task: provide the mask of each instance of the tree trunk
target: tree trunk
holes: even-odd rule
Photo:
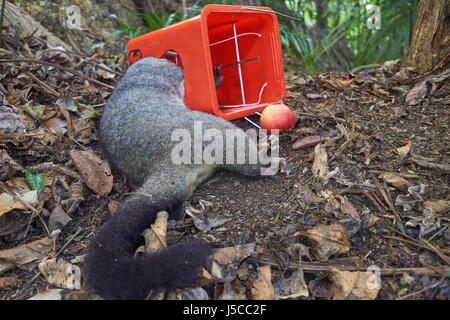
[[[420,72],[426,72],[431,70],[450,53],[450,2],[447,0],[421,0],[419,4],[417,19],[411,42],[407,63],[417,67]]]

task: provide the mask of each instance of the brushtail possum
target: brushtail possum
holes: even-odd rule
[[[164,289],[185,288],[196,284],[196,273],[200,267],[204,266],[210,253],[210,246],[199,240],[180,242],[154,254],[142,254],[135,257],[134,252],[140,241],[141,232],[154,222],[157,212],[167,210],[170,218],[175,218],[184,203],[191,195],[198,184],[218,170],[228,170],[250,176],[260,176],[262,164],[250,164],[247,157],[244,164],[209,163],[193,164],[175,164],[171,157],[173,147],[177,143],[171,140],[171,135],[174,130],[182,128],[191,133],[195,130],[193,122],[200,121],[202,125],[202,130],[214,129],[224,135],[227,129],[241,130],[229,122],[210,114],[188,109],[184,103],[184,76],[182,68],[165,59],[146,57],[131,65],[112,93],[99,122],[99,143],[111,165],[123,172],[131,185],[140,186],[100,228],[90,245],[86,259],[88,283],[97,293],[107,299],[145,299],[149,293]]]

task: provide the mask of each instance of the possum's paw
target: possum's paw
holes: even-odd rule
[[[265,155],[268,153],[269,149],[272,150],[275,148],[279,148],[279,139],[277,136],[273,135],[270,135],[263,139],[261,139],[261,140],[258,144],[259,155]]]
[[[280,172],[285,174],[288,175],[291,173],[290,165],[289,164],[286,159],[287,158],[279,158]]]
[[[286,158],[281,158],[275,157],[270,160],[276,165],[277,164],[280,169],[280,173],[285,173],[283,174],[289,175],[291,172],[290,166]]]

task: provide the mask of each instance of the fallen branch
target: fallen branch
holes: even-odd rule
[[[411,157],[411,160],[418,165],[425,168],[432,169],[448,173],[450,172],[450,165],[448,164],[439,164],[415,158],[416,157]]]
[[[67,32],[66,24],[62,16],[61,11],[59,13],[59,20],[60,26],[62,29],[65,35],[72,47],[75,51],[78,54],[82,56],[84,56],[84,55],[81,51],[76,45],[73,40],[68,31]]]
[[[360,271],[362,272],[367,271],[367,267],[362,267],[358,265],[359,257],[352,257],[350,258],[330,260],[326,262],[308,262],[302,261],[302,268],[305,273],[314,273],[331,271],[331,269],[337,269],[340,271]],[[380,274],[383,276],[393,276],[404,272],[409,273],[414,273],[418,275],[439,276],[444,276],[450,269],[450,265],[439,265],[441,266],[429,267],[392,268],[380,268]],[[276,258],[270,255],[260,255],[258,256],[251,256],[245,259],[246,262],[258,264],[262,265],[266,264],[281,269],[285,268],[292,271],[298,270],[299,261],[294,259],[289,260],[288,264],[281,267],[281,265]]]
[[[32,169],[39,171],[55,171],[69,176],[75,179],[79,179],[80,175],[76,172],[70,169],[69,169],[63,165],[51,163],[52,162],[45,162],[47,163],[42,163],[31,167],[34,168]]]

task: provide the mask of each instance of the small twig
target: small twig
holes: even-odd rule
[[[347,247],[350,245],[346,243],[345,242],[322,235],[317,233],[311,234],[307,232],[299,231],[298,231],[294,233],[294,237],[298,236],[309,237],[312,235],[313,235],[331,242],[333,242],[341,245]]]
[[[412,174],[399,172],[395,172],[395,175],[406,178],[410,178],[417,179],[421,177],[415,174]],[[374,169],[369,168],[369,169],[371,172],[384,174],[385,173],[390,173],[392,172],[380,170]]]
[[[75,238],[82,230],[82,228],[79,228],[68,240],[61,248],[53,257],[54,258],[55,258],[65,250],[65,249]]]
[[[406,239],[393,236],[391,236],[385,235],[386,238],[391,238],[393,239],[402,241],[430,251],[434,253],[439,256],[442,260],[444,260],[446,264],[450,265],[450,258],[438,249],[436,248],[427,241],[425,240],[419,241],[407,235],[402,234],[402,236],[406,238]],[[400,233],[396,230],[388,227],[390,230],[395,232],[399,234]]]
[[[336,159],[336,158],[340,156],[340,155],[351,141],[352,141],[358,137],[359,137],[359,134],[355,134],[341,145],[340,147],[332,157],[330,158],[329,163]]]
[[[24,137],[30,137],[44,135],[53,135],[53,133],[5,133],[0,136],[0,138],[7,138]]]
[[[338,117],[332,117],[328,115],[318,114],[302,112],[298,112],[297,114],[299,115],[303,115],[313,117],[320,119],[325,118],[333,118],[336,122],[340,122],[348,124],[350,124],[348,120]],[[357,124],[353,124],[355,128],[356,128],[360,130],[363,128],[361,126]]]
[[[402,220],[400,216],[396,210],[392,203],[388,197],[386,193],[381,187],[378,182],[375,181],[375,185],[382,195],[384,199],[388,205],[390,209],[394,214],[397,225],[403,235],[406,235],[406,233]]]
[[[69,169],[63,165],[59,164],[55,164],[51,162],[47,162],[36,165],[31,167],[35,170],[46,171],[46,170],[51,171],[55,171],[69,176],[75,179],[79,179],[80,175],[75,171]]]
[[[368,64],[370,65],[365,65],[356,67],[350,70],[350,73],[354,73],[366,68],[371,68],[369,69],[377,68],[381,67],[381,64]]]
[[[25,72],[25,74],[31,78],[51,94],[57,97],[60,97],[60,94],[50,87],[45,83],[39,79],[31,73],[29,72]]]
[[[444,275],[438,282],[430,286],[424,288],[418,291],[414,292],[411,293],[400,297],[395,300],[402,300],[410,297],[421,293],[426,291],[430,289],[432,289],[438,286],[443,283],[444,280],[446,279],[447,275]]]
[[[435,238],[435,237],[439,235],[448,228],[448,225],[446,225],[446,226],[442,228],[442,229],[438,231],[427,240],[430,241]]]

